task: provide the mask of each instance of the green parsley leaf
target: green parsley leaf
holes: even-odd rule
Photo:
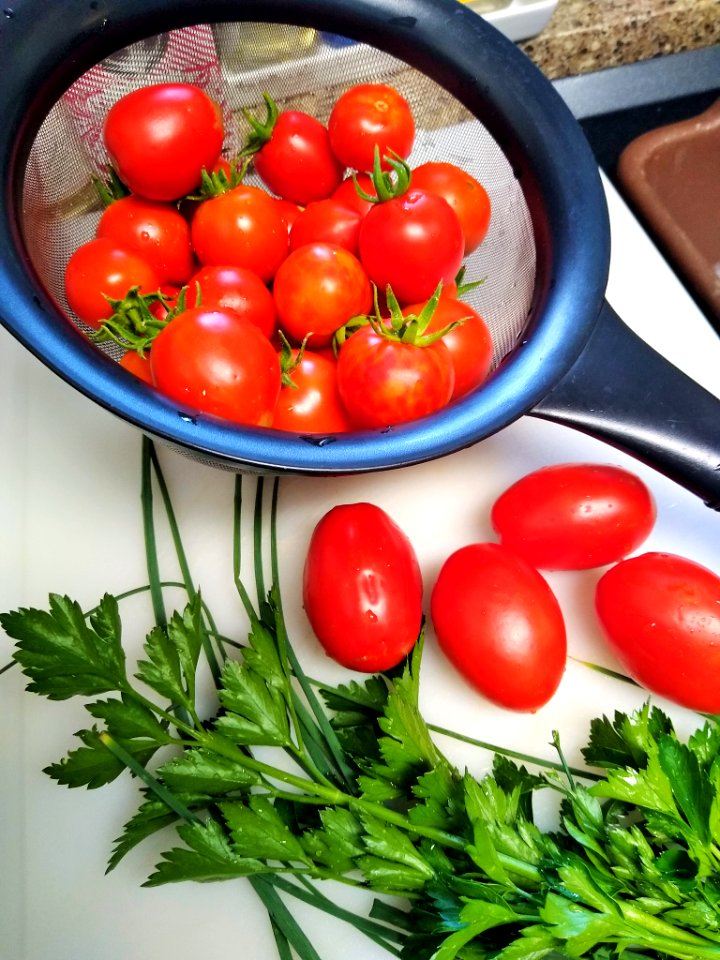
[[[204,823],[183,824],[177,828],[178,835],[187,844],[187,848],[175,848],[164,853],[154,872],[143,885],[151,887],[171,882],[191,881],[206,882],[250,876],[268,871],[259,861],[239,856],[234,852],[221,827],[216,821],[211,819]]]
[[[305,851],[314,861],[328,868],[338,875],[349,873],[355,868],[355,859],[364,853],[365,849],[362,843],[363,830],[359,819],[350,811],[342,807],[327,807],[320,812],[322,829],[307,830],[304,834],[302,840]]]
[[[463,782],[457,771],[446,762],[442,762],[429,772],[420,775],[412,789],[412,795],[420,801],[408,809],[408,817],[411,823],[453,832],[459,832],[465,829],[466,824]]]
[[[243,648],[243,660],[252,671],[269,685],[279,691],[285,691],[288,685],[287,676],[283,667],[278,651],[275,628],[276,607],[272,601],[264,604],[265,612],[273,621],[268,625],[259,620],[254,622],[249,637],[249,644]]]
[[[706,844],[710,842],[710,833],[709,829],[710,813],[715,791],[712,783],[702,772],[697,757],[689,747],[682,744],[673,737],[663,736],[658,744],[658,755],[659,763],[668,780],[674,797],[686,820],[701,843]]]
[[[79,731],[76,735],[85,746],[69,752],[67,756],[60,761],[49,766],[43,771],[60,784],[70,787],[84,786],[91,789],[97,788],[111,782],[127,769],[101,741],[97,729]],[[150,760],[157,748],[157,744],[152,741],[140,740],[122,741],[122,746],[144,766]]]
[[[61,700],[76,696],[91,696],[120,689],[125,679],[125,658],[121,643],[121,633],[116,599],[106,594],[98,606],[90,626],[78,603],[65,596],[50,594],[48,611],[24,608],[0,615],[0,625],[17,644],[14,657],[30,680],[27,689],[53,700]]]
[[[642,768],[652,747],[662,735],[672,731],[672,724],[668,717],[661,710],[646,703],[643,707],[629,716],[621,712],[616,712],[612,722],[606,717],[591,721],[591,731],[588,745],[582,750],[583,757],[589,765],[603,768],[626,767]]]
[[[382,762],[371,764],[371,770],[374,777],[400,787],[408,788],[419,774],[433,769],[445,759],[436,747],[419,707],[419,678],[423,641],[422,636],[413,649],[411,656],[400,677],[393,679],[382,716],[377,720],[384,735],[378,740]],[[367,783],[363,780],[363,789],[367,789]]]
[[[551,892],[539,912],[541,918],[547,926],[550,934],[566,944],[566,948],[570,956],[582,956],[586,954],[598,944],[609,939],[615,939],[622,924],[617,917],[597,912]]]
[[[252,795],[246,804],[241,802],[224,802],[219,806],[231,833],[235,846],[241,851],[243,856],[261,860],[296,861],[308,862],[306,854],[301,842],[288,827],[275,809],[271,801],[265,797],[258,795]]]
[[[342,683],[332,688],[325,687],[321,689],[322,697],[329,710],[336,714],[348,712],[352,713],[360,711],[369,716],[380,716],[387,701],[389,689],[387,681],[383,677],[377,676],[371,676],[362,683],[355,680],[346,683]]]
[[[144,738],[160,745],[168,744],[173,742],[167,731],[167,723],[159,720],[147,707],[123,694],[121,699],[99,700],[86,705],[88,712],[96,719],[103,720],[108,730],[114,738],[122,740],[136,738]]]
[[[227,758],[202,748],[193,748],[185,751],[181,756],[173,758],[161,766],[157,772],[158,777],[174,791],[205,794],[212,797],[223,796],[236,792],[245,792],[261,782],[259,776]]]
[[[365,830],[363,838],[364,845],[368,852],[391,861],[402,864],[418,873],[427,881],[434,877],[434,872],[416,848],[405,832],[390,824],[369,816],[363,816],[362,820]]]
[[[146,838],[171,825],[177,821],[178,815],[160,800],[153,796],[144,801],[133,816],[126,824],[123,829],[123,833],[114,842],[114,850],[108,862],[107,872],[113,870],[123,858],[129,852]]]
[[[409,892],[422,890],[427,878],[421,873],[412,868],[400,863],[371,855],[363,855],[357,859],[357,864],[370,887],[376,892],[390,894],[398,896],[407,896]]]
[[[232,660],[227,660],[223,668],[219,698],[227,712],[216,721],[216,729],[236,744],[289,747],[292,743],[286,703],[283,694],[245,664],[240,664]]]
[[[508,906],[482,901],[471,901],[461,911],[460,918],[463,926],[444,940],[441,946],[434,955],[434,960],[454,960],[459,954],[461,948],[486,931],[495,927],[515,922],[518,918],[517,913]]]
[[[157,627],[150,632],[145,643],[145,651],[148,659],[138,662],[137,678],[174,704],[180,704],[193,711],[195,699],[195,678],[203,635],[202,610],[200,598],[197,594],[185,608],[182,614],[175,613],[170,620],[166,630]]]

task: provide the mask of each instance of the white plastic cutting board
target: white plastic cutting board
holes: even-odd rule
[[[72,734],[90,723],[79,703],[51,703],[24,692],[21,674],[15,668],[0,677],[0,957],[4,960],[230,960],[273,960],[276,955],[265,916],[244,882],[140,889],[167,838],[137,848],[110,876],[103,873],[112,842],[136,807],[135,787],[128,777],[98,792],[60,788],[40,771],[75,746]],[[145,582],[139,504],[140,434],[77,395],[0,330],[0,610],[44,602],[49,591],[67,592],[88,608],[106,591],[120,592]],[[562,427],[525,418],[475,447],[435,463],[369,477],[338,479],[290,479],[282,482],[279,526],[282,588],[295,644],[309,674],[333,679],[341,674],[317,650],[299,607],[298,574],[312,526],[333,503],[369,499],[384,507],[413,539],[429,588],[444,557],[466,542],[491,538],[487,509],[500,491],[520,475],[543,464],[567,460],[613,462],[632,468],[650,484],[658,503],[658,526],[643,548],[682,553],[720,572],[720,518],[676,485],[600,443]],[[533,717],[491,709],[459,679],[437,654],[430,636],[423,669],[422,704],[429,720],[482,738],[549,756],[550,730],[559,728],[569,761],[576,762],[592,716],[640,704],[642,693],[571,662],[556,698]],[[720,342],[612,188],[607,186],[614,246],[608,300],[632,328],[719,396]],[[193,569],[222,631],[242,636],[244,628],[231,581],[230,523],[233,478],[163,450],[162,455]],[[596,571],[548,576],[565,610],[572,655],[613,666],[591,615]],[[293,905],[324,960],[340,956],[382,960],[388,955],[349,930]],[[146,598],[127,605],[126,645],[137,653],[151,616]],[[476,770],[485,769],[485,754],[449,745],[452,756]],[[362,911],[370,900],[342,888],[332,893]],[[165,577],[176,577],[169,545],[162,548]],[[681,729],[696,725],[692,714],[675,710]],[[9,642],[0,636],[0,665],[9,660]]]

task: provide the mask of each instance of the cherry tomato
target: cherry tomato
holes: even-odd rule
[[[651,691],[689,709],[711,713],[720,713],[720,578],[710,570],[688,559],[667,553],[650,552],[623,560],[603,574],[596,587],[596,608],[603,631],[612,649],[631,677]]]
[[[265,283],[269,282],[288,253],[288,231],[286,222],[274,198],[259,188],[244,184],[203,202],[194,215],[191,228],[192,241],[197,256],[203,265],[232,265],[245,267],[257,273]]]
[[[442,566],[431,595],[431,617],[440,648],[468,682],[493,703],[515,711],[534,712],[549,701],[559,686],[566,664],[566,631],[559,604],[547,583],[537,570],[517,555],[499,544],[481,543],[462,547],[451,555]]]
[[[426,329],[426,334],[436,333],[453,323],[463,321],[443,337],[442,341],[449,350],[455,374],[455,384],[451,399],[458,399],[482,383],[486,378],[491,366],[493,347],[490,332],[482,317],[465,303],[448,296],[441,296],[437,306]],[[403,315],[419,314],[425,305],[424,301],[403,308]]]
[[[153,342],[150,357],[154,383],[165,395],[179,403],[234,422],[269,427],[280,388],[280,365],[276,352],[268,339],[253,324],[226,308],[199,308],[189,309],[175,317],[158,335]]]
[[[149,355],[148,353],[141,357],[138,353],[133,350],[129,350],[122,356],[118,362],[120,366],[148,384],[152,386],[154,385]]]
[[[651,494],[644,483],[632,473],[617,466],[585,463],[568,463],[544,467],[519,479],[498,498],[492,508],[491,521],[502,542],[539,568],[550,570],[584,569],[613,563],[635,550],[650,534],[656,518],[656,508]]]
[[[123,96],[108,111],[104,126],[105,145],[117,174],[130,191],[148,199],[165,201],[178,199],[199,187],[202,169],[212,170],[217,162],[223,145],[224,129],[220,108],[204,91],[194,85],[182,83],[167,83],[144,86]]]
[[[450,401],[454,384],[454,375],[450,353],[441,340],[424,347],[389,339],[376,332],[369,326],[364,326],[352,334],[342,345],[338,360],[338,385],[342,401],[354,424],[359,427],[381,427],[411,421],[439,410]]]
[[[198,286],[200,290],[200,305],[204,307],[222,307],[231,309],[257,327],[266,337],[271,338],[276,327],[276,311],[273,297],[269,290],[258,275],[251,270],[243,267],[222,265],[205,266],[194,274],[188,284],[188,305],[195,305]]]
[[[282,111],[278,116],[269,139],[254,156],[255,169],[268,188],[282,198],[297,204],[304,205],[330,196],[342,180],[343,168],[331,150],[327,128],[317,119],[303,111]]]
[[[368,83],[354,86],[340,96],[333,107],[328,122],[328,129],[332,149],[344,166],[360,171],[368,171],[373,169],[375,146],[379,149],[381,159],[392,152],[403,159],[407,158],[412,150],[415,134],[415,125],[411,109],[406,99],[393,87],[379,83]]]
[[[400,662],[413,647],[418,637],[422,621],[422,578],[415,553],[407,536],[381,508],[369,503],[353,503],[334,507],[317,523],[311,538],[303,572],[303,602],[309,620],[315,634],[328,655],[346,668],[366,672],[388,670]]]
[[[338,200],[331,198],[311,203],[302,211],[291,227],[289,240],[291,252],[308,243],[321,242],[335,244],[344,248],[357,256],[358,248],[358,238],[362,216],[358,211],[345,206]]]
[[[389,284],[400,303],[413,303],[430,298],[440,282],[446,283],[453,282],[463,261],[464,238],[458,217],[445,200],[438,196],[412,188],[403,195],[375,205],[363,219],[359,237],[360,259],[370,279],[380,289],[384,291]]]
[[[78,247],[71,256],[66,268],[64,277],[65,291],[70,308],[79,319],[94,329],[98,329],[103,321],[112,315],[113,309],[106,298],[121,300],[132,287],[140,287],[140,293],[153,293],[160,285],[157,275],[152,266],[135,253],[107,238],[96,238]]]
[[[452,163],[439,161],[431,161],[419,166],[412,171],[412,186],[436,194],[444,198],[455,211],[460,221],[465,239],[465,256],[476,249],[482,242],[487,234],[491,217],[491,205],[489,197],[483,185],[466,171]]]
[[[279,268],[272,288],[278,313],[279,325],[287,336],[300,344],[307,335],[314,348],[329,344],[334,332],[354,316],[367,314],[372,306],[372,290],[371,285],[360,263],[352,253],[335,244],[313,243],[299,248],[291,253]]]
[[[328,356],[304,349],[299,363],[289,374],[293,386],[283,383],[273,417],[273,428],[304,434],[326,434],[346,432],[352,429],[352,425],[340,399],[337,383],[337,362]],[[292,356],[297,359],[299,351],[294,349]]]
[[[333,194],[333,198],[345,206],[355,210],[363,216],[376,204],[365,199],[357,192],[356,183],[367,196],[376,197],[377,193],[370,174],[361,172],[352,177],[345,178]]]
[[[172,204],[148,200],[131,195],[112,202],[102,214],[96,232],[96,236],[110,239],[142,256],[155,270],[161,284],[183,285],[194,270],[194,261],[189,226],[187,221]]]

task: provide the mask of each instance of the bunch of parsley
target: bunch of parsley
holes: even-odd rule
[[[143,496],[149,577],[156,623],[146,638],[143,660],[130,668],[124,652],[118,598],[107,595],[87,614],[70,598],[52,595],[47,609],[22,609],[0,615],[0,624],[16,644],[14,658],[29,679],[28,690],[52,699],[83,697],[93,724],[77,734],[81,744],[46,772],[67,786],[101,787],[128,769],[141,781],[142,801],[114,846],[110,869],[131,849],[161,828],[174,827],[178,843],[165,853],[146,884],[248,878],[268,909],[281,959],[320,960],[279,894],[291,895],[349,922],[396,956],[424,960],[534,960],[550,957],[720,959],[720,730],[712,717],[684,744],[663,712],[647,705],[634,714],[594,720],[584,758],[594,772],[569,769],[554,735],[560,761],[533,774],[498,749],[491,774],[479,779],[456,768],[438,748],[418,706],[422,637],[401,671],[329,688],[306,677],[288,639],[279,591],[276,535],[278,483],[273,484],[270,511],[271,585],[266,590],[263,572],[264,518],[263,480],[256,483],[254,560],[255,604],[240,575],[242,481],[238,479],[235,506],[235,583],[251,624],[246,645],[220,636],[192,580],[165,482],[152,444],[144,442]],[[157,563],[151,479],[160,491],[181,563],[188,599],[184,609],[167,617]],[[359,886],[382,895],[367,918],[336,906],[315,884],[326,879]],[[556,790],[561,798],[557,830],[543,833],[533,821],[533,798],[540,789]],[[202,659],[210,665],[217,687],[217,711],[210,717],[200,714],[196,687]]]

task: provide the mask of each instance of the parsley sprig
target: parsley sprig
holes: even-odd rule
[[[28,678],[28,689],[51,699],[84,698],[91,723],[76,735],[80,744],[46,772],[67,786],[100,787],[129,769],[140,785],[141,803],[116,841],[107,869],[114,869],[131,849],[163,828],[174,827],[176,840],[159,861],[146,884],[248,878],[268,910],[280,957],[320,958],[286,905],[285,897],[297,898],[354,925],[394,955],[425,960],[531,960],[548,957],[720,959],[720,728],[711,717],[684,743],[665,714],[648,703],[633,714],[594,720],[584,755],[588,771],[567,765],[556,733],[557,763],[527,765],[497,748],[491,774],[481,777],[455,767],[439,748],[419,708],[422,637],[407,662],[390,675],[328,686],[306,677],[288,636],[278,585],[278,488],[257,479],[253,508],[252,591],[243,576],[242,536],[243,480],[237,481],[234,509],[232,578],[249,625],[245,643],[221,636],[189,570],[170,496],[154,447],[144,441],[143,514],[154,619],[140,661],[131,666],[124,651],[119,599],[106,594],[89,614],[68,597],[51,595],[47,609],[21,609],[0,615],[1,626],[16,643],[15,659]],[[157,556],[153,491],[158,490],[179,560],[187,602],[168,616]],[[337,907],[315,884],[328,879],[383,894],[367,918]],[[534,799],[541,790],[554,790],[560,800],[557,830],[544,833],[534,820]],[[199,708],[198,671],[207,664],[217,686],[217,701],[209,715]],[[270,579],[266,586],[265,563],[268,513]]]

